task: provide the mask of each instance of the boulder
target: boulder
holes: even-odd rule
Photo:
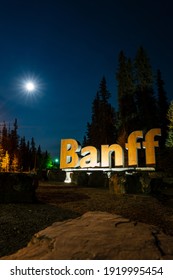
[[[140,194],[144,193],[146,194],[151,192],[151,182],[152,180],[148,172],[136,172],[125,174],[127,173],[122,172],[113,173],[112,174],[109,181],[109,189],[111,193],[118,194],[122,194],[126,193],[131,194]]]
[[[38,181],[35,175],[28,174],[22,173],[10,173],[4,172],[6,173],[0,173],[0,203],[17,203],[22,202],[20,203],[28,202],[30,203],[35,201],[35,189],[36,189],[38,185]]]
[[[82,217],[61,222],[54,223],[50,226],[34,235],[27,247],[24,248],[12,255],[6,256],[0,259],[11,260],[137,260],[148,260],[173,259],[173,236],[166,235],[155,226],[129,220],[118,215],[105,212],[86,212]]]
[[[117,194],[122,194],[126,193],[126,183],[127,179],[125,174],[123,173],[117,174],[119,173],[116,173],[112,175],[109,180],[109,187],[110,193]]]

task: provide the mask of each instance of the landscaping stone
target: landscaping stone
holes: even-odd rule
[[[34,235],[27,247],[24,248],[12,255],[6,256],[0,259],[13,260],[90,260],[122,260],[150,260],[173,259],[173,236],[166,235],[155,226],[129,220],[118,215],[105,212],[86,212],[82,217],[61,222],[57,222]]]

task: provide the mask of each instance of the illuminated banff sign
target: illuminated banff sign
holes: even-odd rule
[[[77,168],[79,169],[99,167],[101,169],[108,167],[108,168],[115,167],[124,167],[124,151],[122,147],[118,144],[106,145],[101,145],[101,151],[97,150],[94,146],[87,146],[82,148],[78,142],[74,139],[61,139],[60,164],[60,169],[73,169]],[[140,130],[132,132],[128,137],[125,147],[128,151],[128,167],[138,166],[138,152],[136,152],[140,149],[145,149],[145,154],[146,166],[156,165],[155,147],[159,147],[159,142],[155,140],[155,136],[161,136],[161,128],[153,128],[146,133],[144,137],[143,133],[144,132]],[[114,153],[113,162],[112,161],[112,153]]]

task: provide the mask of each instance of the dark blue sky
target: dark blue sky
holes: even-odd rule
[[[91,119],[91,105],[103,74],[106,78],[108,88],[112,95],[112,105],[117,107],[117,87],[115,77],[119,53],[122,49],[128,57],[134,58],[138,47],[142,45],[148,53],[154,71],[160,68],[169,100],[173,99],[173,73],[172,69],[173,63],[173,19],[172,15],[173,5],[171,0],[164,1],[148,0],[143,1],[135,0],[123,0],[119,1],[113,0],[103,1],[98,0],[0,0],[0,107],[1,111],[0,122],[13,123],[17,117],[19,128],[19,136],[25,136],[28,141],[33,136],[37,145],[41,144],[42,150],[48,150],[54,156],[58,155],[60,139],[65,138],[73,138],[82,141],[86,128],[86,123]],[[22,88],[25,80],[30,77],[37,81],[38,89],[34,95],[28,97]]]

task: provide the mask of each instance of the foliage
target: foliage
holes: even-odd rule
[[[165,142],[167,137],[168,127],[168,121],[167,114],[169,106],[168,99],[167,101],[167,96],[164,87],[164,82],[162,78],[161,71],[159,70],[157,70],[157,79],[156,81],[158,93],[158,119],[159,125],[161,129],[162,132],[161,145],[163,147],[165,146]]]
[[[6,151],[4,156],[2,157],[1,162],[1,166],[2,170],[6,171],[7,173],[9,170],[10,160],[8,152]]]
[[[169,148],[173,148],[173,101],[171,101],[168,111],[167,118],[168,116],[169,123],[168,127],[169,127],[168,133],[168,137],[166,142],[166,146]]]
[[[83,145],[92,145],[98,148],[104,144],[111,144],[117,142],[124,148],[128,135],[135,130],[143,130],[145,134],[151,128],[157,127],[161,128],[162,136],[160,142],[161,149],[164,149],[168,131],[168,123],[167,114],[169,105],[164,87],[164,83],[160,70],[158,70],[156,76],[153,72],[149,57],[143,47],[139,47],[134,58],[132,59],[127,57],[122,50],[120,53],[118,59],[118,67],[116,72],[118,105],[116,111],[109,101],[110,95],[109,91],[107,89],[106,80],[104,77],[101,81],[99,89],[92,103],[92,111],[91,122],[87,122],[87,131],[84,137]],[[170,108],[168,116],[170,122],[169,127],[169,133],[167,142],[167,146],[173,145],[173,131],[171,117]],[[142,152],[140,157],[143,157]]]
[[[45,168],[45,167],[47,163],[47,157],[45,157],[45,153],[42,153],[41,148],[39,145],[38,149],[35,144],[35,140],[32,136],[31,141],[26,141],[25,137],[19,137],[18,133],[18,129],[17,120],[15,119],[12,130],[11,128],[10,130],[10,125],[8,130],[5,121],[0,132],[0,171],[25,171],[23,172],[35,170],[36,171],[41,168]]]
[[[92,112],[91,123],[87,122],[87,132],[84,138],[84,143],[88,145],[93,145],[98,148],[103,144],[111,144],[115,139],[116,132],[116,128],[115,124],[116,118],[115,111],[111,104],[109,103],[109,99],[111,95],[109,91],[107,90],[107,86],[105,77],[103,77],[100,83],[99,90],[96,94],[95,98],[92,104]]]
[[[156,104],[157,104],[153,88],[153,77],[152,68],[148,57],[143,47],[140,47],[137,51],[137,53],[134,61],[135,81],[135,94],[137,110],[138,129],[142,128],[145,132],[146,131],[158,125],[157,118],[157,108]]]
[[[133,123],[134,125],[136,113],[136,107],[134,97],[135,86],[134,83],[134,76],[132,64],[131,60],[129,59],[125,56],[123,51],[121,51],[119,55],[119,63],[118,70],[116,74],[116,78],[118,82],[118,108],[119,124],[119,128],[118,126],[119,133],[117,134],[121,135],[124,131],[124,129],[128,135],[131,130],[131,123]]]

